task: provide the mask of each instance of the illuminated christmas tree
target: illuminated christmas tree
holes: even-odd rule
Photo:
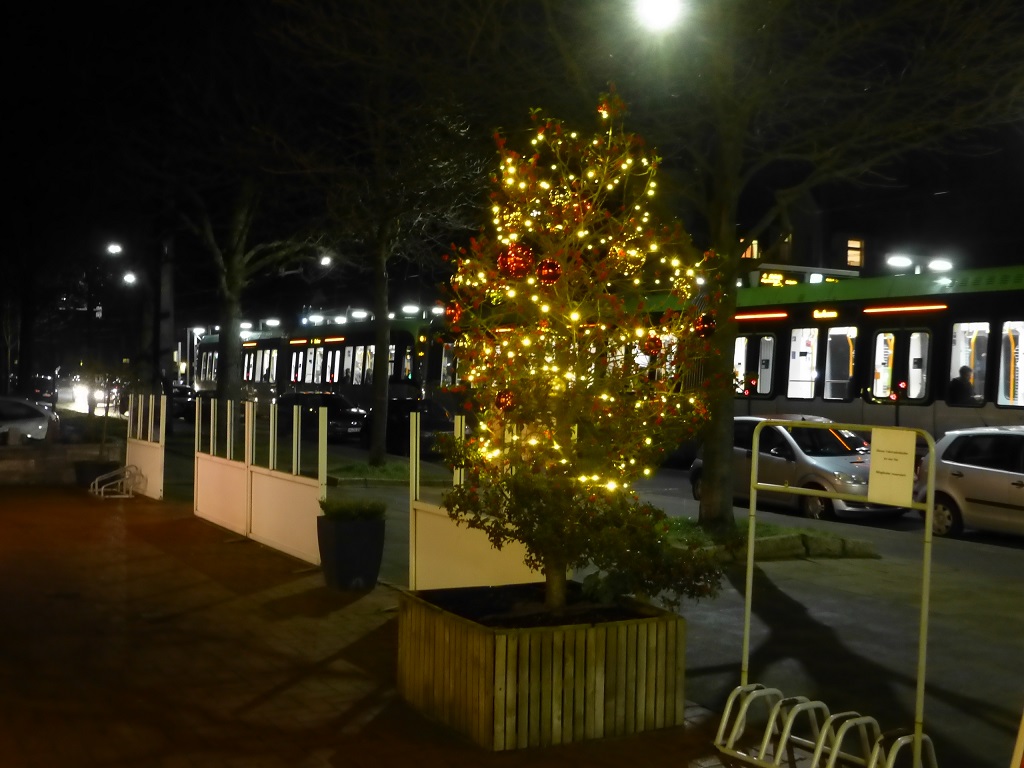
[[[699,362],[710,351],[706,338],[713,330],[713,313],[697,307],[697,274],[711,254],[696,254],[680,227],[660,225],[651,210],[657,160],[638,136],[623,131],[623,103],[613,94],[601,97],[602,130],[595,135],[573,132],[560,121],[535,114],[529,152],[516,152],[499,136],[500,173],[493,179],[492,222],[468,248],[458,249],[447,314],[457,345],[460,372],[477,425],[471,435],[449,447],[449,462],[465,469],[465,482],[446,495],[444,502],[454,520],[484,530],[496,547],[518,540],[526,546],[529,565],[545,572],[547,608],[559,612],[566,604],[566,570],[592,564],[632,593],[701,596],[716,590],[718,569],[702,552],[666,547],[664,513],[639,502],[630,484],[652,471],[665,453],[698,430],[705,417]],[[679,309],[651,314],[648,296],[669,294]]]

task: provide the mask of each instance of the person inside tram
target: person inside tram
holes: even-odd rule
[[[959,376],[950,381],[947,391],[947,402],[956,405],[963,405],[974,404],[977,399],[972,382],[972,369],[966,365],[959,368]]]

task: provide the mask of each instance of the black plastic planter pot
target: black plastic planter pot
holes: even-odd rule
[[[376,584],[381,565],[386,522],[382,519],[343,519],[321,516],[317,520],[318,542],[322,568],[327,588],[343,590],[371,590]]]

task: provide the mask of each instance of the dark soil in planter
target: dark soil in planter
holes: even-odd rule
[[[427,602],[454,614],[485,626],[497,628],[521,628],[602,623],[657,615],[657,610],[626,599],[609,605],[587,598],[578,582],[569,582],[566,610],[559,614],[549,613],[544,604],[544,583],[518,584],[490,587],[470,587],[417,591],[416,595]]]

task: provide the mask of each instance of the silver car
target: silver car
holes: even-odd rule
[[[759,482],[821,490],[837,493],[866,496],[869,476],[870,446],[864,438],[849,430],[773,426],[762,429],[759,445]],[[798,509],[804,517],[818,519],[832,518],[836,513],[858,511],[882,511],[899,514],[905,511],[894,507],[777,492],[758,491],[759,500],[784,504]],[[733,465],[733,498],[747,498],[751,468],[754,429],[765,417],[735,417],[734,422]],[[700,500],[703,478],[703,457],[698,456],[691,467],[690,477],[694,498]],[[827,419],[813,416],[781,415],[770,418],[778,420],[830,423]]]
[[[937,536],[957,536],[967,527],[1024,535],[1024,426],[972,428],[948,432],[936,444],[935,502],[932,532]],[[915,491],[915,499],[920,502],[926,501],[926,479],[921,472]]]
[[[32,401],[21,397],[0,396],[0,444],[15,444],[24,442],[48,439],[53,440],[57,439],[59,428],[59,418],[51,405]]]

